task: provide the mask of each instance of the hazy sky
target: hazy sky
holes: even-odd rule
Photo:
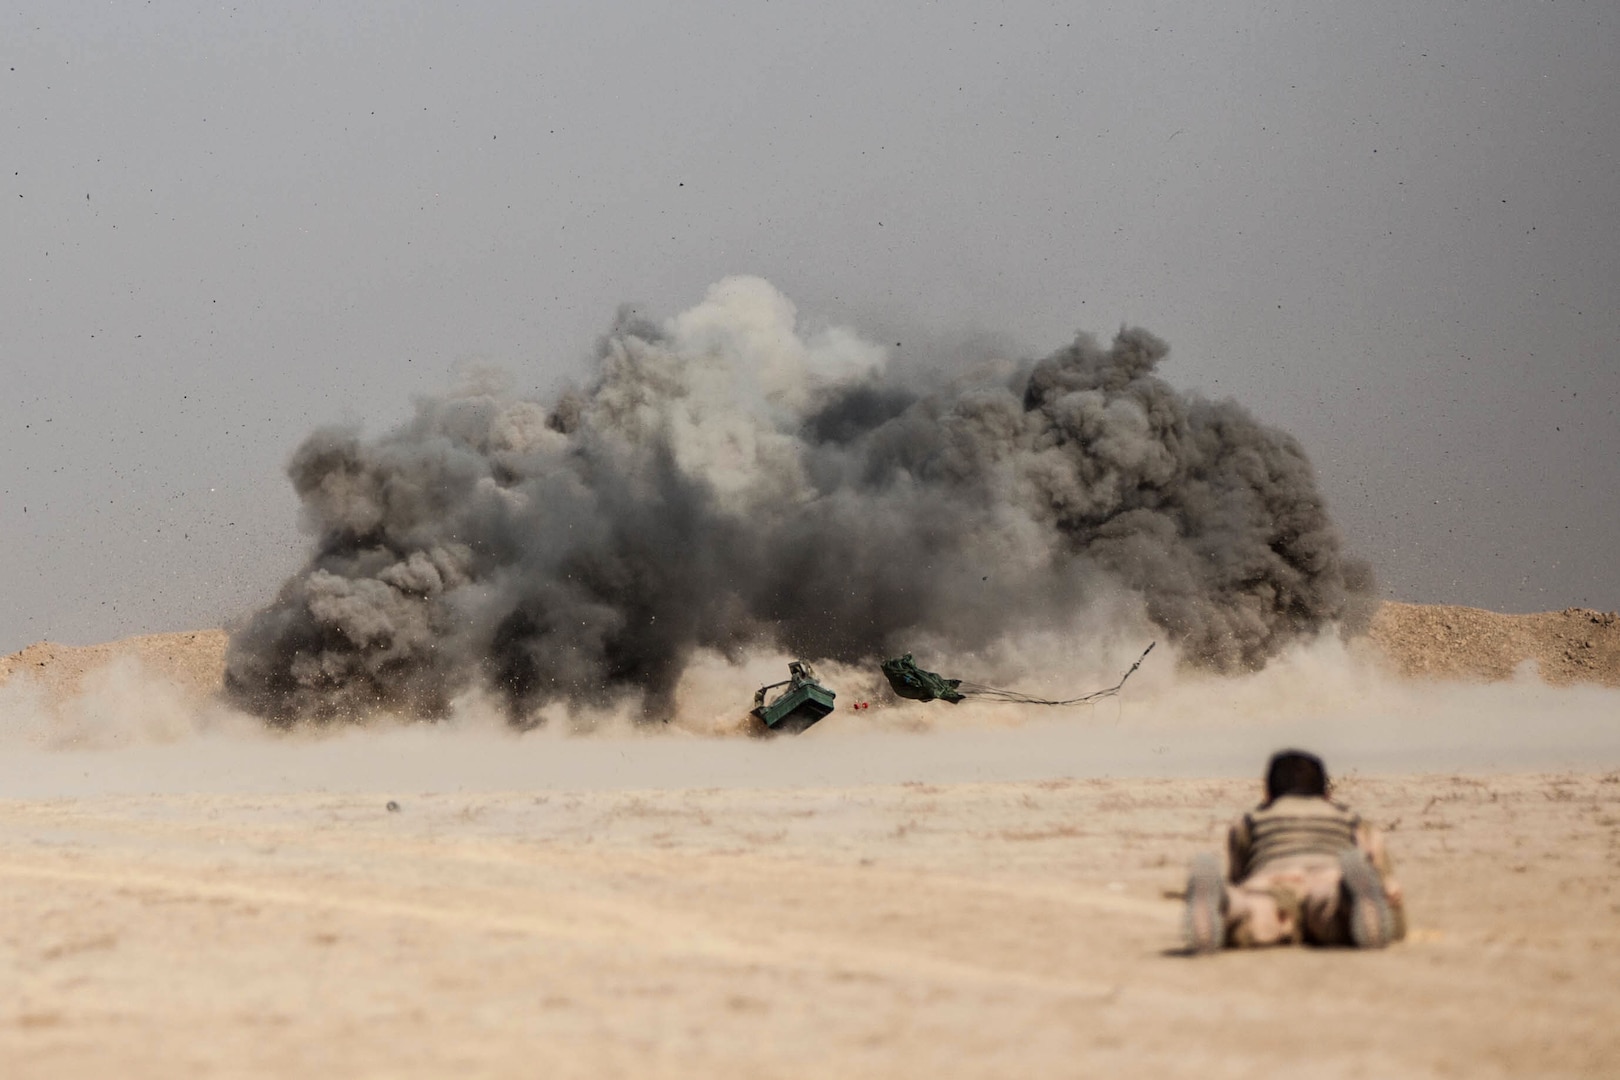
[[[1620,12],[1611,2],[1117,3],[890,2],[327,4],[57,3],[0,6],[0,652],[43,638],[72,642],[219,624],[267,600],[304,551],[284,462],[308,429],[339,420],[385,430],[469,361],[504,364],[521,390],[543,393],[584,373],[595,341],[624,300],[662,317],[694,304],[724,274],[758,273],[796,300],[806,321],[849,323],[903,356],[986,334],[1027,355],[1130,321],[1168,338],[1175,384],[1237,399],[1304,442],[1352,547],[1375,564],[1386,596],[1523,610],[1620,606]]]

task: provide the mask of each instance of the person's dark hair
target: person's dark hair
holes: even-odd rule
[[[1318,756],[1299,750],[1289,749],[1276,752],[1269,761],[1265,781],[1267,803],[1284,796],[1326,797],[1328,790],[1328,779],[1324,763]]]

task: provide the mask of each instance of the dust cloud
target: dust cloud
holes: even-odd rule
[[[0,795],[26,798],[159,793],[415,792],[810,787],[1146,776],[1252,776],[1278,744],[1306,745],[1323,753],[1336,773],[1398,773],[1600,767],[1620,762],[1620,690],[1587,685],[1555,687],[1543,683],[1529,665],[1512,681],[1490,684],[1411,680],[1393,674],[1364,648],[1329,635],[1285,649],[1263,670],[1233,677],[1168,662],[1144,666],[1121,697],[1073,710],[967,702],[959,706],[901,701],[889,696],[875,667],[829,665],[823,676],[839,693],[840,709],[800,737],[770,740],[736,738],[753,684],[781,671],[787,654],[755,653],[737,663],[718,653],[698,652],[674,692],[680,706],[668,725],[645,726],[634,708],[574,712],[560,702],[548,707],[547,723],[525,732],[510,727],[504,701],[484,690],[468,691],[439,722],[379,714],[360,724],[273,729],[218,698],[198,695],[128,659],[88,674],[80,691],[55,701],[26,673],[0,685]],[[868,711],[846,706],[867,699]]]
[[[308,436],[288,467],[315,544],[310,559],[271,602],[232,634],[225,685],[236,706],[280,726],[391,714],[447,720],[470,696],[495,705],[513,727],[531,728],[562,711],[673,719],[694,665],[778,652],[846,666],[929,649],[1023,679],[1042,675],[1038,665],[1003,663],[1029,640],[1057,634],[1091,654],[1139,650],[1149,637],[1168,638],[1185,664],[1220,673],[1255,671],[1292,646],[1365,613],[1371,572],[1345,554],[1300,445],[1233,404],[1175,390],[1157,374],[1168,347],[1146,330],[1125,327],[1107,345],[1085,336],[1033,363],[992,358],[960,370],[896,369],[885,349],[843,328],[805,329],[788,299],[759,278],[726,278],[695,307],[659,324],[625,313],[601,342],[593,384],[545,402],[513,394],[488,376],[418,404],[414,418],[380,438],[331,427]]]

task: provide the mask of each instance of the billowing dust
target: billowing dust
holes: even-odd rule
[[[670,719],[690,665],[709,653],[739,661],[762,649],[863,664],[912,650],[989,663],[1009,643],[1048,633],[1086,642],[1081,655],[1095,655],[1126,627],[1175,643],[1185,663],[1228,672],[1252,669],[1334,624],[1356,625],[1369,608],[1370,568],[1345,552],[1302,446],[1237,403],[1178,389],[1159,374],[1170,348],[1143,328],[1123,328],[1106,344],[1084,334],[1041,359],[988,356],[898,364],[891,349],[844,328],[806,326],[789,300],[763,279],[735,277],[718,282],[698,305],[658,324],[626,312],[603,338],[588,386],[540,400],[485,372],[452,392],[418,399],[414,416],[379,436],[327,427],[306,436],[287,467],[312,543],[307,562],[265,606],[232,630],[224,684],[234,703],[276,725],[359,720],[380,710],[433,719],[454,715],[470,690],[500,703],[513,727],[534,727],[556,713],[635,709],[650,722]]]
[[[1219,675],[1178,664],[1174,645],[1160,645],[1119,696],[1077,709],[895,699],[874,667],[822,662],[820,676],[838,695],[838,710],[802,736],[747,738],[753,689],[784,677],[787,654],[755,651],[735,659],[700,650],[673,691],[674,712],[668,724],[646,725],[637,708],[549,708],[543,727],[520,733],[507,725],[505,706],[474,691],[457,696],[447,717],[434,723],[378,715],[363,726],[275,730],[230,706],[219,693],[224,634],[155,635],[86,649],[39,645],[0,662],[0,740],[7,750],[0,794],[16,796],[160,791],[607,788],[676,788],[1013,780],[1106,775],[1251,775],[1266,751],[1282,743],[1302,743],[1328,755],[1338,769],[1388,772],[1566,767],[1620,761],[1620,688],[1607,668],[1595,680],[1554,685],[1542,678],[1534,653],[1558,650],[1574,626],[1584,653],[1606,655],[1614,629],[1598,612],[1541,622],[1542,634],[1525,636],[1524,617],[1471,613],[1481,648],[1496,648],[1504,625],[1518,626],[1525,654],[1498,681],[1406,676],[1424,649],[1442,658],[1463,649],[1454,636],[1432,643],[1420,633],[1433,609],[1386,604],[1371,636],[1346,641],[1335,633],[1293,646],[1256,674]],[[918,655],[942,672],[1058,697],[1111,684],[1139,651],[1141,638],[1122,634],[1104,650],[1077,658],[1073,640],[1054,630],[958,661]]]

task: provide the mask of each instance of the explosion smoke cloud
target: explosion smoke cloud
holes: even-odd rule
[[[1107,590],[1124,586],[1192,662],[1221,671],[1258,667],[1288,643],[1352,614],[1369,583],[1364,566],[1346,558],[1299,444],[1234,405],[1178,392],[1154,373],[1168,348],[1146,330],[1123,329],[1106,348],[1086,336],[1040,361],[923,384],[897,377],[880,348],[843,329],[801,333],[792,303],[759,278],[726,278],[699,305],[659,326],[625,315],[603,340],[596,383],[549,404],[514,397],[486,383],[419,402],[413,420],[376,440],[342,428],[317,431],[295,452],[289,472],[317,541],[309,564],[231,638],[225,682],[237,702],[276,723],[356,717],[377,710],[443,716],[456,694],[482,685],[504,701],[513,724],[527,726],[547,704],[599,707],[632,696],[657,717],[690,657],[701,648],[732,656],[760,644],[819,659],[864,662],[898,651],[919,634],[955,648],[976,649],[1023,630],[1055,625]]]

